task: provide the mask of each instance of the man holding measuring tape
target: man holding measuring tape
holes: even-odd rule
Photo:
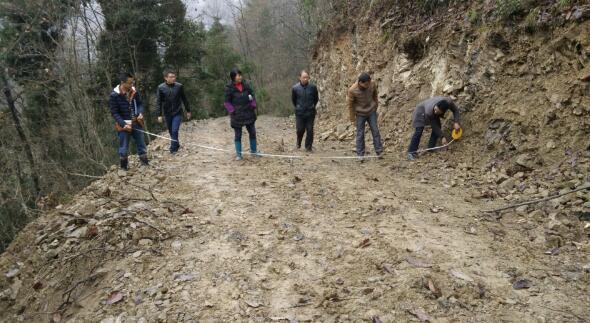
[[[139,95],[134,86],[134,78],[132,74],[128,73],[123,73],[119,75],[119,85],[112,90],[109,99],[109,108],[112,115],[115,120],[115,127],[118,132],[119,142],[118,152],[120,157],[120,167],[124,170],[128,170],[128,153],[130,137],[134,138],[137,147],[137,151],[141,164],[146,166],[149,165],[146,145],[144,140],[143,127],[144,123],[143,108]]]
[[[424,101],[418,104],[413,114],[412,121],[413,119],[412,126],[416,129],[412,137],[407,156],[408,160],[416,160],[418,149],[423,132],[426,125],[430,125],[432,127],[432,131],[428,146],[429,149],[434,148],[441,137],[442,139],[442,145],[447,145],[448,141],[442,132],[441,118],[444,117],[447,110],[453,111],[454,123],[453,127],[455,132],[461,134],[460,113],[456,105],[450,97],[437,96]]]

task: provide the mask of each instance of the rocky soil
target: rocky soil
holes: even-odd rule
[[[159,138],[150,145],[151,167],[141,169],[135,159],[127,174],[114,168],[78,194],[71,203],[46,211],[26,228],[0,257],[0,322],[194,322],[203,321],[308,322],[589,322],[590,312],[590,191],[565,194],[590,184],[590,10],[584,3],[562,14],[564,23],[535,32],[489,24],[475,25],[465,19],[467,8],[447,10],[440,20],[403,20],[396,11],[374,9],[369,16],[346,17],[346,28],[323,30],[311,70],[321,95],[316,152],[303,159],[290,159],[249,157],[237,163],[228,152],[203,149],[199,144],[232,150],[232,133],[226,118],[184,124],[181,134],[183,149],[173,157],[166,152],[167,143]],[[411,135],[410,121],[413,108],[421,100],[439,93],[455,97],[463,113],[464,138],[445,151],[421,155],[417,162],[406,162],[404,154]],[[380,87],[380,125],[386,148],[385,159],[361,161],[315,157],[352,156],[354,131],[347,120],[345,93],[360,71],[370,71]],[[304,155],[294,149],[294,119],[261,117],[257,123],[261,150],[268,153]],[[499,212],[485,211],[560,194],[564,196]]]
[[[198,148],[197,143],[231,149],[232,137],[227,118],[185,124],[180,136],[184,148],[175,157],[167,154],[164,140],[158,139],[150,147],[152,166],[141,169],[136,160],[127,174],[114,169],[79,193],[71,204],[58,206],[28,226],[0,258],[0,321],[11,322],[187,322],[210,321],[303,322],[399,322],[403,321],[458,322],[585,322],[590,316],[590,242],[589,191],[574,193],[549,202],[499,213],[482,212],[519,200],[545,196],[588,183],[588,157],[572,155],[567,162],[543,172],[525,168],[515,173],[496,165],[479,166],[479,159],[461,154],[470,144],[463,141],[443,152],[423,156],[418,162],[409,163],[391,146],[383,159],[367,161],[320,159],[313,156],[351,155],[352,141],[320,140],[312,157],[301,160],[248,157],[242,162],[233,161],[232,154]],[[263,117],[257,121],[261,150],[271,153],[305,154],[293,150],[294,120]]]

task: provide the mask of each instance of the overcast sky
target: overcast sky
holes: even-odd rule
[[[231,19],[230,9],[227,7],[226,0],[183,0],[187,7],[187,15],[189,18],[196,19],[202,17],[206,24],[209,24],[211,21],[211,17],[217,16],[221,17],[224,23],[230,23]],[[235,1],[237,0],[230,0]]]

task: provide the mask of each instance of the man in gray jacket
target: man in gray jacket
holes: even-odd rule
[[[460,121],[460,114],[457,107],[451,98],[441,96],[437,96],[424,101],[418,104],[413,114],[413,121],[412,125],[415,129],[414,135],[412,137],[410,145],[408,149],[408,160],[413,160],[417,157],[417,153],[420,142],[425,126],[429,125],[432,127],[432,131],[428,146],[428,148],[433,148],[437,144],[438,139],[442,138],[442,144],[445,145],[449,142],[442,132],[441,119],[445,114],[447,110],[451,110],[454,118],[454,129],[458,130],[461,128]]]
[[[159,85],[157,91],[156,113],[159,123],[163,122],[162,114],[164,115],[167,127],[170,135],[172,139],[170,147],[170,151],[173,155],[180,149],[179,139],[179,131],[183,116],[182,103],[187,113],[187,119],[191,119],[190,107],[184,91],[184,86],[180,83],[176,82],[176,74],[169,70],[164,72],[165,82]]]
[[[319,101],[319,97],[317,87],[313,84],[309,83],[310,77],[306,71],[301,71],[300,76],[300,81],[292,87],[292,102],[295,109],[296,121],[297,145],[296,144],[297,149],[301,148],[302,139],[304,134],[307,132],[305,143],[305,148],[307,152],[311,152],[312,148],[314,132],[314,124],[316,113],[316,106]]]

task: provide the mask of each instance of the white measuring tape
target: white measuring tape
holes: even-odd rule
[[[255,156],[276,158],[293,159],[357,159],[355,160],[364,159],[382,159],[383,156],[372,155],[366,156],[313,156],[290,155],[276,154],[258,153],[244,152],[242,154]],[[231,153],[234,151],[226,149],[203,145],[197,144],[193,144],[193,146],[205,149],[223,152]],[[178,142],[177,140],[159,135],[146,131],[139,129],[134,128],[133,130],[139,131],[143,133],[174,142]],[[447,147],[452,144],[455,140],[452,140],[445,145],[436,147],[419,150],[413,153],[423,152],[441,149]]]
[[[439,146],[431,148],[423,149],[412,152],[408,152],[411,153],[418,153],[423,152],[436,150],[448,147],[449,146],[456,140],[452,139],[451,141],[444,145]]]

